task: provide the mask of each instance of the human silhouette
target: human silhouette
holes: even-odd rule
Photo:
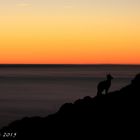
[[[103,81],[102,81],[98,84],[97,88],[98,92],[97,90],[97,96],[102,95],[102,93],[105,89],[105,94],[107,94],[109,89],[111,85],[111,81],[113,78],[109,73],[107,76],[107,80]]]

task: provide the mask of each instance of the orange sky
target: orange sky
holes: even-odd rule
[[[106,4],[101,0],[97,3],[96,0],[90,1],[92,0],[71,0],[67,1],[61,0],[57,4],[56,0],[52,0],[53,2],[42,0],[25,0],[24,2],[19,0],[13,0],[12,2],[9,0],[4,0],[0,2],[0,63],[4,63],[8,64],[15,63],[33,63],[56,64],[87,64],[102,63],[111,64],[140,64],[140,3],[129,3],[124,0],[117,2],[109,3],[110,1]]]

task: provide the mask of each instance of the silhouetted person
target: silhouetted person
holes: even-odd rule
[[[111,81],[113,78],[109,73],[107,76],[107,80],[103,81],[102,81],[98,84],[97,88],[98,92],[97,90],[97,95],[102,95],[102,93],[105,89],[105,94],[107,94],[109,89],[111,85]]]

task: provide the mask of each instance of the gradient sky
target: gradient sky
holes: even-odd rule
[[[111,63],[120,64],[140,64],[140,0],[0,0],[0,63],[34,63],[57,64],[93,64],[102,63],[113,64]]]

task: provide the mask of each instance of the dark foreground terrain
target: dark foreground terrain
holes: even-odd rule
[[[129,85],[125,87],[120,90],[104,95],[97,96],[93,98],[87,96],[83,99],[78,100],[73,103],[67,103],[63,105],[57,113],[48,116],[44,118],[39,117],[25,118],[12,122],[9,126],[5,127],[0,131],[1,135],[0,138],[3,139],[27,140],[35,139],[42,140],[65,139],[65,140],[69,139],[73,140],[82,138],[86,140],[91,139],[104,139],[108,138],[115,139],[128,139],[126,138],[135,139],[140,133],[140,114],[139,116],[140,110],[140,73],[132,80]],[[7,136],[9,138],[3,138]]]

